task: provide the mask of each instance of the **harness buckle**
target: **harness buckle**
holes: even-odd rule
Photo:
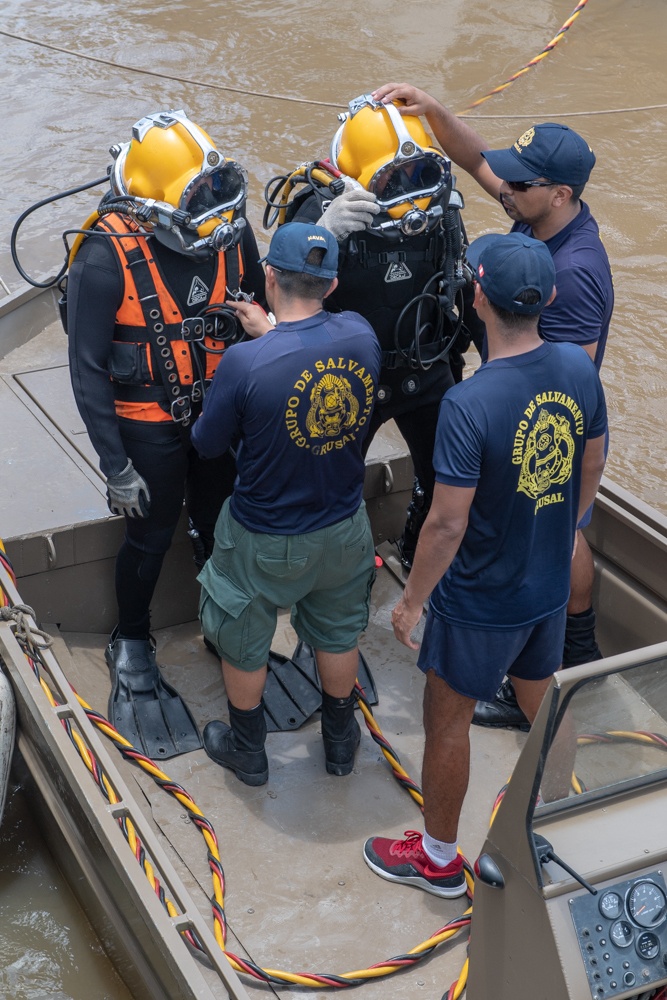
[[[406,251],[383,251],[378,254],[378,261],[380,264],[395,263],[404,263],[407,259],[407,255]]]
[[[205,326],[203,318],[199,317],[186,318],[182,321],[181,330],[181,335],[183,340],[189,343],[204,342]]]
[[[189,396],[179,396],[171,402],[170,409],[172,420],[177,423],[189,423],[192,414],[191,407],[191,400]]]
[[[192,384],[191,395],[190,397],[192,402],[198,402],[202,400],[204,395],[204,387],[201,380],[197,380]]]

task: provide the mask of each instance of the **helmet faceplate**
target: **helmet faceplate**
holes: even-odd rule
[[[447,185],[451,176],[450,161],[433,145],[433,141],[416,116],[402,116],[395,105],[374,101],[370,95],[363,95],[350,102],[349,109],[332,142],[330,159],[339,170],[359,181],[364,188],[376,194],[379,205],[393,218],[398,219],[415,207],[425,211],[431,202]]]

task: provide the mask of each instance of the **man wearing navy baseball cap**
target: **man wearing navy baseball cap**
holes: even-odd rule
[[[355,717],[354,685],[359,662],[358,637],[368,623],[370,590],[375,571],[373,539],[362,496],[365,469],[363,446],[373,408],[381,358],[380,346],[370,325],[357,312],[328,313],[322,301],[336,286],[338,247],[335,237],[321,226],[289,222],[275,232],[266,259],[266,299],[276,319],[275,328],[254,303],[237,303],[234,307],[253,338],[226,349],[193,431],[193,443],[203,458],[213,458],[236,444],[238,476],[231,499],[225,503],[217,521],[213,554],[198,577],[202,587],[200,613],[203,635],[220,656],[230,722],[210,721],[202,734],[208,756],[251,786],[268,781],[268,762],[264,744],[267,730],[263,700],[268,657],[279,608],[292,607],[292,623],[300,640],[314,648],[322,688],[322,734],[326,771],[343,776],[352,771],[361,731]]]
[[[337,278],[338,256],[338,244],[336,238],[324,227],[309,225],[302,223],[293,223],[279,228],[272,238],[268,254],[259,261],[269,263],[275,271],[284,271],[309,274],[331,281]],[[324,252],[322,256],[317,255],[317,262],[313,261],[310,251],[315,247],[320,247]]]
[[[538,333],[539,316],[554,298],[555,266],[545,244],[519,233],[486,235],[471,244],[469,258],[474,268],[474,306],[487,329],[488,359],[472,376],[446,392],[441,403],[434,456],[436,483],[432,506],[420,535],[411,572],[392,617],[395,636],[419,654],[417,666],[426,674],[424,701],[425,746],[422,773],[425,832],[402,840],[372,837],[364,845],[364,860],[379,876],[445,897],[462,895],[466,888],[461,857],[457,851],[458,824],[469,776],[469,729],[477,701],[492,698],[506,673],[512,678],[522,711],[532,723],[552,676],[560,667],[570,582],[570,564],[578,520],[594,499],[603,469],[606,414],[604,395],[595,366],[577,345],[545,342]],[[431,595],[421,647],[411,636]],[[569,777],[562,788],[542,786],[544,800],[569,794]]]
[[[590,355],[599,371],[603,359],[614,302],[610,265],[596,223],[581,195],[597,160],[585,139],[565,124],[539,123],[525,130],[508,149],[493,150],[473,128],[428,94],[408,84],[387,84],[373,93],[374,98],[386,101],[397,99],[405,102],[400,108],[402,114],[425,115],[438,142],[453,161],[467,171],[491,195],[498,200],[513,223],[513,230],[544,241],[555,263],[557,296],[540,317],[539,333],[547,341],[576,343]],[[598,659],[602,656],[595,637],[595,613],[592,606],[594,567],[592,553],[580,529],[572,569],[563,667]],[[529,727],[518,708],[511,684],[504,684],[495,701],[479,706],[473,721],[479,725]],[[579,529],[590,523],[592,509],[585,513]],[[479,332],[474,341],[481,351]]]

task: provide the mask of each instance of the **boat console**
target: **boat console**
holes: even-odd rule
[[[544,1000],[648,1000],[667,979],[667,843],[664,832],[667,792],[667,642],[560,672],[552,682],[490,829],[478,866],[470,945],[469,1000],[505,1000],[531,994]]]

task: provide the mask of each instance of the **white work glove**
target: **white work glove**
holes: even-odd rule
[[[380,212],[380,208],[373,193],[367,191],[355,182],[355,187],[347,187],[343,193],[332,200],[317,224],[327,229],[339,242],[347,238],[351,233],[363,230],[372,223],[374,216]]]
[[[134,468],[132,462],[128,459],[128,464],[122,472],[107,478],[107,500],[110,511],[114,514],[120,514],[130,517],[147,517],[151,501],[149,489],[145,481]]]

